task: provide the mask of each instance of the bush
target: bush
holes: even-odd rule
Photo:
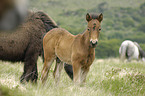
[[[96,57],[99,58],[103,58],[114,57],[118,57],[119,55],[119,50],[118,52],[121,42],[121,40],[117,39],[112,39],[110,40],[100,41],[97,47],[96,48]]]
[[[124,18],[123,21],[124,27],[134,27],[134,25],[135,27],[134,22],[130,16],[130,18],[128,17],[126,18]]]
[[[140,5],[141,15],[144,16],[145,16],[145,3],[144,3]]]
[[[144,22],[140,24],[137,29],[143,32],[145,32],[145,22]]]
[[[127,39],[133,41],[140,43],[145,43],[145,34],[144,34],[140,32],[141,33],[136,34],[138,33],[134,34],[133,34],[129,36],[124,38],[125,41]]]

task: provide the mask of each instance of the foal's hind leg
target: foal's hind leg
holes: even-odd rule
[[[41,73],[41,77],[42,83],[45,83],[48,77],[48,74],[51,66],[54,60],[53,58],[46,58],[44,62],[44,65]]]
[[[61,71],[63,67],[63,63],[57,56],[56,61],[56,63],[55,68],[53,74],[54,77],[57,84],[58,84],[60,79]]]
[[[46,42],[44,43],[43,41],[43,44],[45,44],[45,46],[42,47],[44,48],[44,65],[43,65],[43,68],[41,72],[41,80],[42,80],[42,83],[45,83],[47,79],[50,68],[56,56],[55,56],[55,50],[52,45],[49,45]],[[46,46],[46,44],[48,45]],[[45,44],[46,43],[46,44]]]

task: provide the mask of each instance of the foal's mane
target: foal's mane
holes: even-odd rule
[[[97,19],[98,20],[99,19],[99,15],[94,13],[90,13],[91,18],[93,19]],[[85,29],[84,31],[79,34],[82,34],[87,30]]]
[[[90,13],[91,18],[93,19],[97,19],[98,20],[99,19],[99,15],[94,13]]]

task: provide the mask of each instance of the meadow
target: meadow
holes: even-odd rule
[[[41,70],[43,66],[43,63],[41,58],[39,58],[38,62],[38,66],[39,78],[37,84],[34,84],[30,82],[28,83],[22,84],[19,82],[19,78],[21,75],[23,71],[23,63],[16,63],[6,62],[0,61],[0,95],[3,96],[144,96],[145,94],[145,62],[138,61],[126,62],[122,63],[118,58],[98,59],[95,59],[94,63],[92,65],[88,74],[87,79],[85,84],[81,86],[77,85],[74,85],[74,84],[67,75],[64,70],[62,72],[59,85],[56,85],[54,81],[53,74],[52,76],[54,65],[53,63],[53,67],[50,71],[50,73],[47,82],[43,87],[40,80],[41,74]]]

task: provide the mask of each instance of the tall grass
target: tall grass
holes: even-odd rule
[[[43,66],[43,63],[41,58],[39,58],[38,63],[38,68],[39,76],[37,84],[33,84],[30,82],[25,84],[21,84],[19,81],[19,77],[20,77],[23,71],[23,64],[21,63],[13,63],[13,64],[9,62],[0,62],[0,93],[1,93],[5,96],[127,96],[141,96],[145,95],[145,69],[145,63],[135,61],[123,63],[119,62],[119,59],[109,58],[111,59],[96,59],[91,67],[87,77],[86,83],[82,86],[74,85],[73,83],[67,75],[64,70],[62,72],[59,85],[56,85],[52,74],[54,66],[51,68],[47,82],[48,83],[43,86],[42,85],[40,79],[41,74],[40,73]]]

